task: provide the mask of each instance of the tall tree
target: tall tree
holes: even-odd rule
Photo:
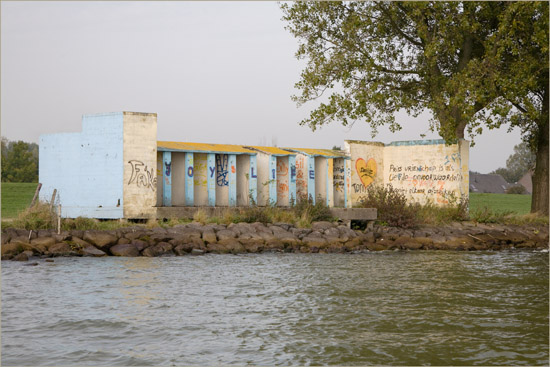
[[[2,182],[37,182],[38,178],[38,145],[34,143],[27,143],[22,141],[12,142],[8,142],[3,137],[2,142],[2,159],[1,176]]]
[[[514,147],[514,153],[510,155],[506,161],[506,168],[500,168],[492,172],[500,175],[509,183],[517,183],[525,173],[533,170],[535,166],[536,155],[532,151],[528,142],[523,142],[515,146]]]
[[[510,89],[510,71],[520,68],[534,68],[532,60],[537,59],[548,76],[548,2],[523,8],[523,3],[504,2],[300,2],[281,5],[288,30],[301,41],[296,56],[308,61],[296,86],[302,93],[292,97],[299,105],[319,98],[330,89],[331,93],[301,124],[307,124],[313,129],[336,119],[345,125],[362,119],[370,124],[374,135],[380,125],[387,124],[393,132],[401,128],[394,118],[395,111],[404,110],[415,117],[426,108],[432,112],[431,127],[449,142],[457,138],[464,138],[466,130],[472,138],[482,132],[484,127],[494,128],[508,122],[524,128],[525,136],[532,130],[528,126],[540,125],[518,108],[515,98],[523,100],[533,95],[526,89],[534,83],[517,83]],[[541,44],[546,46],[546,59],[542,49],[515,42],[520,35],[525,41],[535,29]],[[510,30],[510,22],[532,22],[536,19],[542,24],[531,28],[518,25]],[[548,213],[548,180],[546,180],[546,209],[539,210]],[[529,60],[518,60],[518,54],[533,55]],[[544,148],[537,148],[537,157],[543,153]]]

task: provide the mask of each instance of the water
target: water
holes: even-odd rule
[[[255,364],[265,365],[549,365],[549,305],[548,252],[423,252],[419,251],[358,254],[295,254],[215,255],[161,258],[56,258],[54,263],[40,262],[40,266],[27,266],[16,262],[2,261],[2,365],[56,365],[90,366]]]

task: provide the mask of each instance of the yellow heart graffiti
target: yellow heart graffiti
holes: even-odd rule
[[[358,174],[361,181],[365,187],[369,186],[374,180],[376,176],[377,170],[377,166],[376,161],[371,157],[366,163],[364,159],[360,158],[356,162],[356,169]]]

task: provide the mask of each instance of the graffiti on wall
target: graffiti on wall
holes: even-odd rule
[[[304,174],[306,170],[305,163],[305,157],[300,155],[299,155],[297,156],[296,157],[295,165],[296,173],[296,186],[297,194],[299,195],[303,195],[307,194],[307,180],[305,176],[304,178]]]
[[[377,166],[376,161],[371,157],[367,162],[363,158],[359,158],[356,162],[356,170],[360,179],[361,183],[363,184],[365,188],[372,184],[376,177],[377,171]]]
[[[227,186],[229,185],[228,178],[228,172],[229,174],[228,167],[228,155],[226,154],[216,154],[216,182],[218,186]]]
[[[387,178],[387,182],[400,192],[406,195],[417,196],[415,195],[427,196],[434,196],[437,203],[444,204],[448,204],[456,194],[457,183],[462,182],[463,176],[459,171],[458,166],[460,159],[460,153],[456,153],[448,155],[442,160],[442,164],[419,164],[415,163],[407,164],[390,164],[389,169],[389,174]]]
[[[345,170],[344,166],[335,166],[333,170],[333,182],[334,190],[337,192],[344,192],[345,184]]]
[[[149,169],[142,161],[136,160],[131,160],[128,162],[131,166],[132,170],[131,176],[128,182],[128,186],[134,184],[138,187],[150,188],[152,191],[156,191],[157,179],[153,168]]]
[[[166,176],[170,176],[171,174],[171,164],[173,163],[164,162],[165,170],[165,174]]]

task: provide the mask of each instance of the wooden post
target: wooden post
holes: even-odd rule
[[[50,212],[52,211],[54,204],[57,191],[57,189],[54,189],[50,203]]]
[[[57,234],[60,234],[61,220],[61,203],[58,207],[58,213],[57,228],[58,226],[57,230]]]
[[[29,208],[33,207],[38,197],[39,192],[43,184],[39,183],[36,190],[32,201],[29,207]]]

